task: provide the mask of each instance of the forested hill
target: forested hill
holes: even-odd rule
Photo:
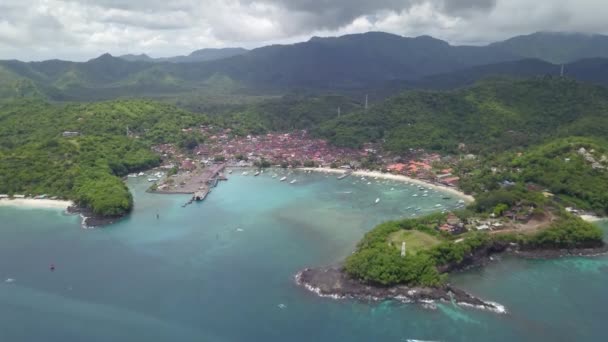
[[[494,75],[525,76],[559,74],[560,66],[539,60],[530,60],[501,45],[477,46],[453,46],[444,41],[426,36],[411,38],[379,32],[371,32],[330,38],[314,38],[302,43],[261,47],[250,51],[199,51],[183,58],[190,60],[208,60],[203,62],[176,63],[153,61],[145,56],[114,57],[108,54],[81,63],[55,60],[40,62],[0,61],[0,98],[40,97],[55,101],[94,101],[124,97],[152,96],[161,98],[196,93],[273,95],[277,93],[284,94],[292,90],[304,90],[322,93],[329,91],[382,93],[388,82],[392,91],[413,88],[448,89],[469,84],[482,78]],[[580,80],[606,84],[608,60],[599,58],[574,62],[565,66],[567,76]],[[209,55],[226,57],[209,61]],[[597,54],[590,52],[579,57],[591,57]]]
[[[455,153],[460,143],[466,144],[466,151],[474,153],[500,151],[540,143],[555,137],[580,136],[606,136],[608,132],[608,88],[583,84],[567,78],[551,77],[540,77],[526,80],[500,79],[488,79],[469,88],[448,92],[426,91],[409,91],[372,107],[367,111],[359,111],[325,123],[316,132],[338,145],[355,146],[368,141],[385,141],[386,148],[396,151],[405,151],[411,148],[422,148]]]
[[[195,115],[164,104],[142,100],[120,101],[86,104],[74,104],[59,106],[37,101],[18,101],[0,102],[0,194],[45,194],[69,198],[103,216],[123,215],[132,208],[132,199],[128,190],[119,177],[135,171],[142,170],[158,165],[160,158],[149,149],[152,143],[179,142],[186,138],[180,129],[208,121],[205,116]],[[77,137],[63,137],[63,131],[79,132]]]
[[[491,46],[505,50],[522,57],[542,59],[549,62],[558,64],[569,63],[582,59],[602,57],[604,58],[608,57],[608,36],[597,34],[591,34],[564,32],[539,32],[528,35],[518,36],[504,41],[495,43],[490,45]]]
[[[452,46],[443,41],[426,36],[414,38],[408,38],[385,33],[373,32],[332,38],[314,38],[306,42],[289,45],[276,45],[259,48],[240,55],[207,62],[187,63],[155,63],[137,60],[131,62],[107,54],[83,63],[52,60],[41,62],[0,61],[0,69],[10,74],[13,81],[27,80],[41,93],[52,100],[96,100],[121,96],[155,95],[180,92],[216,86],[218,82],[251,89],[268,88],[285,90],[285,88],[345,89],[366,87],[394,79],[415,79],[429,75],[454,71],[472,66],[518,59],[510,53],[491,47]],[[27,94],[16,92],[17,96]]]

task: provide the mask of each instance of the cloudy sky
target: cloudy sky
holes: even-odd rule
[[[313,36],[329,36],[370,31],[384,31],[406,36],[429,35],[446,40],[453,44],[481,44],[537,31],[572,31],[592,33],[608,33],[608,24],[605,18],[608,8],[608,0],[311,0],[0,0],[0,59],[38,60],[56,58],[75,60],[86,60],[105,52],[117,55],[127,53],[146,53],[154,57],[186,54],[198,48],[239,46],[252,48],[273,43],[289,43],[306,40]]]

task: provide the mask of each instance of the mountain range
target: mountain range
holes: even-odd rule
[[[130,54],[118,56],[120,58],[128,61],[153,62],[189,63],[198,62],[204,62],[226,58],[241,55],[247,53],[249,50],[242,48],[228,48],[214,49],[209,48],[197,50],[186,56],[180,56],[161,58],[152,58],[145,54],[137,54],[139,55]]]
[[[560,75],[562,62],[571,62],[564,66],[566,76],[608,85],[608,37],[599,35],[585,35],[562,33],[540,33],[518,37],[485,46],[454,46],[444,41],[427,36],[411,38],[380,32],[370,32],[327,38],[315,37],[305,42],[288,45],[273,45],[250,50],[238,49],[203,49],[188,55],[155,60],[145,55],[131,55],[116,57],[106,54],[86,62],[73,62],[54,60],[40,62],[0,61],[0,98],[39,96],[54,100],[97,100],[128,96],[162,96],[197,92],[228,94],[282,92],[297,89],[324,91],[332,90],[345,91],[376,89],[398,90],[412,88],[451,88],[469,84],[481,78],[497,75],[524,77],[539,75]]]

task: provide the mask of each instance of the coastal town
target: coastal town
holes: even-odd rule
[[[233,134],[231,129],[226,129],[210,126],[202,126],[196,129],[192,128],[184,129],[184,133],[196,131],[204,136],[204,142],[186,153],[173,144],[157,145],[152,149],[163,157],[163,168],[169,170],[190,171],[224,161],[230,167],[280,167],[284,168],[309,167],[352,169],[373,169],[423,180],[452,187],[458,187],[459,177],[453,174],[453,167],[457,161],[451,156],[442,156],[436,153],[428,153],[421,149],[416,150],[412,149],[406,153],[399,155],[383,151],[379,144],[366,143],[359,149],[338,147],[331,145],[325,140],[313,137],[307,130],[284,133],[270,133],[262,135],[237,136]]]
[[[344,148],[330,145],[324,140],[315,137],[305,130],[257,135],[237,136],[229,129],[210,126],[202,126],[182,130],[188,133],[195,131],[204,137],[204,142],[187,151],[172,144],[154,145],[154,151],[161,155],[163,162],[162,167],[168,176],[153,180],[154,184],[151,189],[158,193],[184,193],[193,194],[193,200],[202,200],[220,180],[226,180],[224,173],[227,169],[241,168],[263,168],[267,167],[284,168],[306,168],[348,174],[352,172],[376,172],[376,175],[403,177],[425,184],[440,187],[447,191],[451,189],[457,193],[460,179],[454,170],[461,159],[451,156],[443,156],[437,153],[429,153],[421,149],[413,149],[401,154],[389,153],[376,144],[365,144],[360,149]],[[519,203],[483,217],[459,218],[453,213],[448,213],[448,220],[443,224],[435,227],[438,231],[455,235],[477,230],[493,232],[524,231],[532,232],[547,226],[552,222],[553,217],[550,213],[523,203]],[[465,155],[459,158],[474,160],[477,156]]]

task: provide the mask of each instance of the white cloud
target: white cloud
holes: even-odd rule
[[[30,60],[57,58],[85,60],[105,52],[115,54],[144,52],[157,57],[188,53],[196,49],[207,47],[242,46],[250,48],[277,42],[288,43],[307,39],[314,35],[336,35],[374,30],[384,31],[408,36],[429,35],[457,44],[480,44],[541,30],[608,33],[603,13],[608,13],[608,2],[603,0],[467,0],[196,0],[2,0],[0,7],[0,59],[15,58]]]

